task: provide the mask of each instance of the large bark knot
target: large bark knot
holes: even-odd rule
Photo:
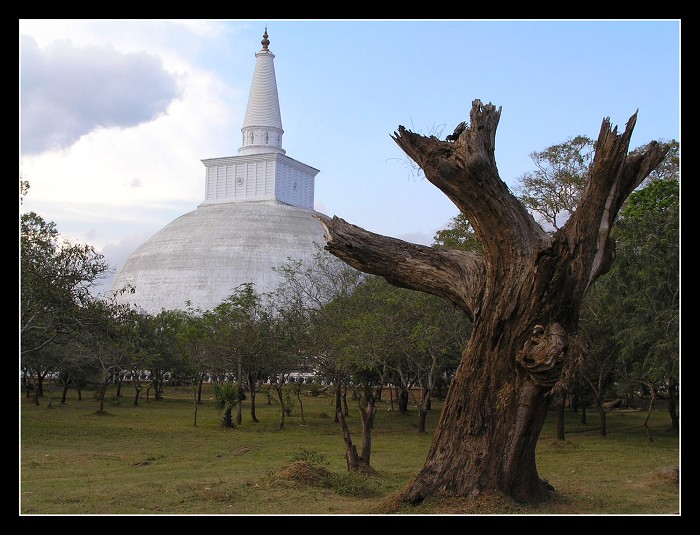
[[[516,354],[516,361],[527,370],[532,380],[540,386],[552,388],[557,382],[561,374],[565,356],[568,348],[568,335],[562,326],[558,323],[553,323],[545,327],[541,325],[535,326],[530,337],[525,343],[522,350]]]

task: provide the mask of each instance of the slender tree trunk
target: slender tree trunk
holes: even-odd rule
[[[202,378],[201,376],[197,382],[197,384],[196,403],[200,404],[202,403],[201,398],[202,398],[203,382],[203,376]]]
[[[363,436],[361,458],[365,467],[371,467],[372,435],[373,424],[376,414],[376,408],[373,400],[368,402],[366,407],[360,407],[362,423],[362,438]]]
[[[38,379],[33,376],[32,375],[33,393],[34,401],[35,405],[39,406],[40,405],[39,398],[39,392],[40,392]]]
[[[254,374],[248,374],[248,383],[251,401],[251,408],[250,410],[251,418],[254,423],[258,423],[259,421],[256,416],[256,385],[257,381],[253,375]]]
[[[299,402],[301,419],[302,424],[306,424],[305,420],[304,415],[303,403],[300,395],[301,391],[300,385],[296,385],[298,386],[295,386],[295,391],[298,402]]]
[[[418,432],[423,435],[426,431],[426,423],[428,411],[422,405],[419,410],[419,419]]]
[[[677,385],[674,380],[669,380],[668,401],[668,409],[671,420],[671,429],[674,431],[679,431],[679,419],[678,414],[676,408],[676,400],[675,389]]]
[[[47,408],[51,408],[52,406],[53,398],[53,394],[54,390],[53,383],[50,381],[48,385],[49,396],[49,400]]]
[[[334,423],[339,423],[338,412],[342,410],[342,402],[341,381],[336,377],[335,384],[335,412]]]
[[[44,381],[45,374],[37,373],[35,385],[35,391],[37,396],[42,397],[43,397],[44,394],[43,389]]]
[[[278,382],[273,385],[277,393],[280,406],[280,418],[279,429],[285,429],[285,408],[283,396],[283,390],[281,382]]]
[[[600,428],[599,433],[601,437],[607,437],[607,429],[606,420],[607,412],[603,406],[601,401],[596,403],[599,412]]]
[[[398,396],[398,409],[401,414],[407,414],[409,411],[408,407],[409,403],[409,393],[407,389],[402,385],[401,386],[398,391],[397,398]]]
[[[652,385],[651,390],[651,397],[649,403],[647,415],[644,422],[644,426],[647,436],[649,442],[653,443],[654,439],[648,424],[654,405],[656,398],[656,390]]]
[[[198,398],[201,396],[201,380],[200,383],[199,392],[198,392],[196,376],[192,380],[192,389],[194,406],[193,421],[193,426],[197,428],[198,407],[200,403]]]
[[[345,416],[349,416],[349,409],[347,401],[347,385],[344,381],[343,386],[342,396],[343,412]]]
[[[99,393],[99,407],[98,412],[103,414],[104,410],[104,405],[107,387],[108,387],[108,380],[104,380],[102,384]]]
[[[139,380],[136,377],[133,381],[135,392],[134,400],[133,405],[138,407],[139,403],[139,398],[142,391],[142,387]]]
[[[238,381],[239,401],[237,405],[236,424],[240,425],[242,421],[242,398],[244,394],[243,378],[242,365],[242,359],[243,358],[239,357],[238,362],[238,372],[237,377]]]
[[[556,420],[557,424],[556,431],[558,440],[565,440],[564,418],[565,414],[565,394],[562,392],[557,401],[556,406]]]
[[[61,404],[65,404],[66,402],[67,397],[67,393],[69,389],[69,383],[70,382],[66,381],[63,384],[63,389],[61,399]]]
[[[426,422],[431,400],[431,389],[426,387],[423,391],[419,408],[419,419],[418,432],[422,434],[426,432]]]

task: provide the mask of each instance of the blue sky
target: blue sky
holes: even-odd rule
[[[321,171],[316,178],[316,209],[374,232],[428,245],[458,212],[449,200],[419,174],[390,137],[399,126],[444,139],[460,121],[468,121],[473,99],[503,107],[496,137],[496,160],[501,178],[514,190],[521,175],[534,170],[530,154],[580,134],[596,139],[605,116],[622,132],[629,118],[638,110],[631,149],[654,140],[680,140],[680,20],[201,20],[19,20],[20,59],[20,173],[31,185],[19,212],[32,210],[56,224],[60,233],[75,242],[94,245],[116,271],[137,246],[174,219],[196,208],[204,197],[204,159],[237,155],[255,59],[266,25],[273,52],[287,155]]]

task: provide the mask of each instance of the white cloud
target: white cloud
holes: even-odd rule
[[[81,137],[100,127],[132,127],[152,120],[164,113],[170,102],[178,96],[177,78],[163,69],[161,59],[153,54],[135,53],[123,54],[110,45],[75,46],[68,40],[56,41],[44,48],[40,48],[32,37],[24,35],[21,39],[21,149],[24,156],[69,147]]]
[[[25,202],[26,210],[34,210],[50,220],[70,218],[75,221],[90,221],[93,225],[91,243],[100,249],[113,237],[101,233],[99,225],[126,219],[126,223],[145,222],[161,217],[155,224],[161,227],[173,218],[171,211],[177,209],[182,216],[182,206],[194,206],[203,200],[204,168],[200,160],[209,157],[233,154],[236,149],[231,145],[242,123],[246,93],[228,87],[210,72],[198,69],[182,59],[177,62],[180,70],[170,75],[177,77],[181,92],[179,98],[172,101],[163,114],[148,122],[127,128],[98,128],[82,136],[70,148],[22,158],[21,175],[30,182],[31,190]]]

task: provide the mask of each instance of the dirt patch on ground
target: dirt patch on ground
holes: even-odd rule
[[[317,486],[329,486],[333,476],[333,473],[324,467],[310,463],[306,461],[296,461],[291,464],[280,469],[276,474],[276,479]]]

